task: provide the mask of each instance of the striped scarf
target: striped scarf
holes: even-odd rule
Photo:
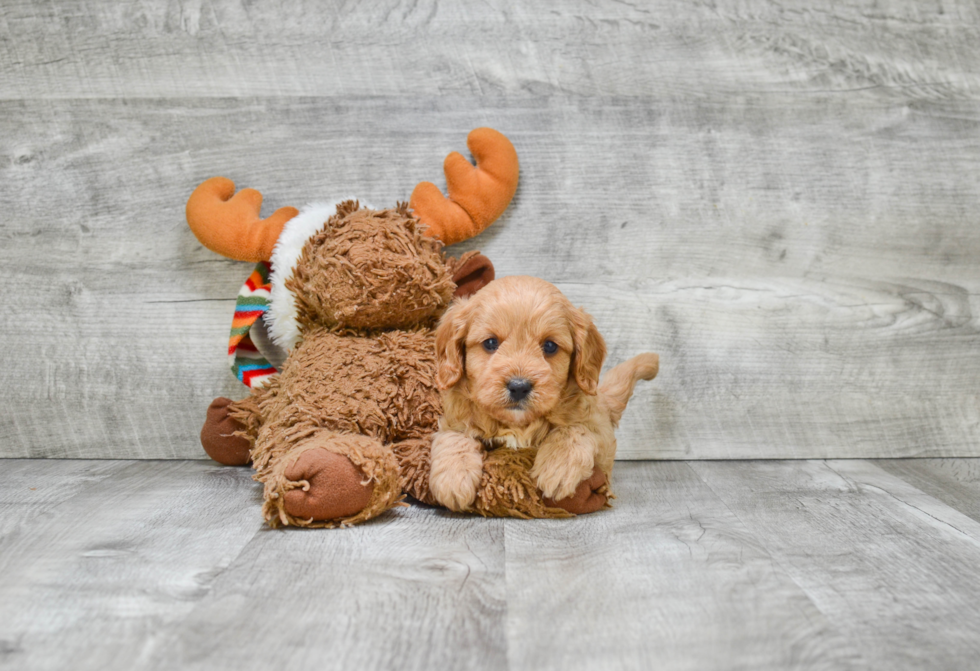
[[[264,385],[277,371],[259,351],[249,336],[249,332],[254,323],[263,316],[269,306],[271,286],[269,279],[271,263],[263,261],[258,263],[238,293],[235,312],[231,329],[228,352],[231,362],[232,372],[240,381],[251,389]]]

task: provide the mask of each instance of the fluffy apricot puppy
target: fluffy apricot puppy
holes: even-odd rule
[[[536,449],[531,476],[547,500],[559,502],[573,496],[582,481],[609,482],[616,450],[615,429],[638,380],[655,378],[660,363],[657,354],[641,354],[610,371],[600,384],[600,372],[606,352],[605,342],[587,313],[573,306],[554,285],[536,278],[520,276],[498,279],[470,298],[455,302],[441,320],[436,333],[437,361],[437,384],[442,393],[443,416],[431,447],[430,490],[436,501],[459,512],[473,506],[485,456],[490,449]]]

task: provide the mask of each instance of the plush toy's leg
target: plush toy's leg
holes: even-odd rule
[[[322,527],[346,526],[370,519],[399,504],[401,500],[401,482],[395,457],[391,450],[370,437],[353,434],[341,434],[323,430],[300,442],[272,460],[255,477],[265,484],[264,516],[271,526],[287,525]]]
[[[365,509],[371,501],[375,486],[353,463],[348,457],[323,449],[311,449],[302,453],[283,473],[288,482],[299,483],[301,487],[285,491],[284,498],[284,510],[295,518],[329,520],[350,517]]]
[[[607,506],[610,494],[605,473],[596,465],[591,476],[578,485],[573,495],[565,499],[555,500],[547,498],[543,499],[547,506],[560,508],[577,515],[594,512]]]
[[[201,431],[201,443],[206,453],[214,460],[225,465],[239,466],[248,464],[250,460],[250,440],[241,434],[245,427],[231,415],[228,407],[234,402],[227,398],[221,397],[213,400],[207,411],[206,419]]]
[[[393,444],[392,449],[398,462],[402,489],[408,495],[423,503],[431,505],[439,505],[429,490],[431,435],[423,439],[410,439]]]
[[[484,516],[532,518],[558,518],[593,512],[608,506],[609,491],[604,473],[599,469],[594,470],[590,477],[577,486],[572,496],[558,501],[545,498],[530,475],[530,471],[535,459],[536,451],[532,449],[517,450],[498,448],[487,453],[474,507],[475,511]]]
[[[490,452],[486,459],[474,506],[477,513],[487,516],[536,517],[563,517],[591,513],[608,506],[610,494],[606,476],[600,468],[596,467],[590,477],[579,484],[571,497],[557,501],[543,497],[528,474],[534,460],[534,450],[519,450],[499,449]],[[439,505],[428,489],[431,437],[396,442],[392,448],[399,465],[403,491],[421,502],[432,505]]]

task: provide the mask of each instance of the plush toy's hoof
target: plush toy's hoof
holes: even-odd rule
[[[208,409],[206,419],[201,431],[201,443],[206,453],[214,460],[222,464],[236,466],[247,465],[250,460],[250,444],[247,438],[233,434],[243,428],[238,422],[229,415],[228,406],[234,402],[227,398],[219,397],[212,402]]]
[[[284,473],[285,477],[293,482],[306,481],[310,485],[284,492],[284,509],[290,515],[299,519],[311,519],[319,521],[335,520],[352,516],[366,508],[370,502],[374,489],[374,483],[365,483],[365,475],[346,457],[321,448],[305,450]]]
[[[563,509],[571,513],[578,515],[594,512],[604,507],[608,500],[605,474],[596,466],[591,476],[578,485],[574,494],[568,498],[557,500],[545,498],[544,501],[546,505]]]

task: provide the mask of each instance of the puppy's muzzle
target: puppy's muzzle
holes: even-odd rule
[[[528,380],[524,378],[511,378],[506,385],[511,402],[515,404],[522,404],[530,394],[533,388],[533,384]]]

